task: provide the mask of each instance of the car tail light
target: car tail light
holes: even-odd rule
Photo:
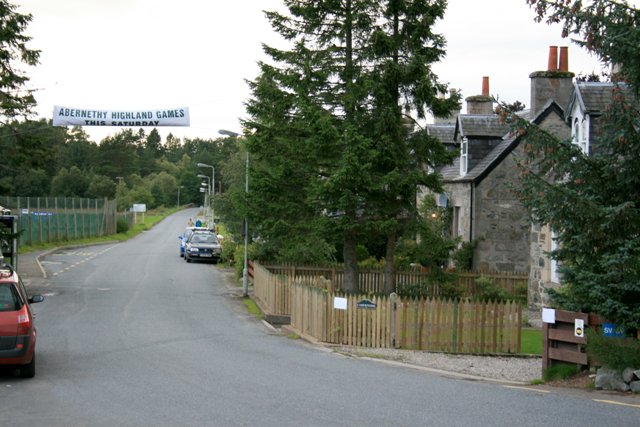
[[[18,313],[18,333],[24,335],[29,334],[32,324],[30,316],[28,310],[26,304]]]

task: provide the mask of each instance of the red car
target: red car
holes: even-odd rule
[[[29,298],[22,282],[17,273],[8,265],[0,266],[0,365],[11,365],[19,368],[21,377],[30,378],[35,375],[35,364],[36,330],[34,324],[34,317],[30,304],[44,301],[44,296],[38,295]]]

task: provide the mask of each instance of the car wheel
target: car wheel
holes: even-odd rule
[[[32,361],[28,364],[20,366],[20,376],[23,378],[33,378],[35,375],[35,367],[36,361],[35,352],[32,358]]]
[[[186,253],[185,256],[185,261],[186,259],[187,263],[191,263],[191,259],[190,258],[186,256]]]

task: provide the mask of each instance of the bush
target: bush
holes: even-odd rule
[[[481,277],[476,280],[476,284],[479,290],[477,297],[477,299],[486,301],[501,302],[510,299],[509,293],[498,285],[495,281],[489,278],[485,277]]]
[[[129,230],[129,226],[128,221],[124,218],[118,218],[117,220],[116,229],[117,233],[125,233]]]
[[[476,239],[471,241],[463,242],[460,246],[454,253],[452,257],[453,260],[457,269],[462,270],[471,270],[473,267],[473,257],[475,249],[477,246],[479,241],[480,240]]]
[[[574,376],[579,373],[581,369],[580,365],[564,363],[556,363],[544,370],[543,375],[543,380],[546,382],[559,380],[563,380]]]
[[[588,357],[593,362],[612,369],[621,371],[628,367],[636,369],[640,368],[640,341],[632,338],[618,338],[606,337],[597,331],[591,329],[587,331],[587,343],[586,348]]]
[[[221,243],[222,248],[221,255],[221,260],[230,266],[234,265],[236,260],[235,253],[238,246],[231,238],[224,238]],[[242,257],[242,252],[240,255],[240,260]]]

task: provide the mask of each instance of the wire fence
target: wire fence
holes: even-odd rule
[[[117,230],[117,213],[115,200],[102,199],[37,197],[18,197],[0,196],[0,205],[10,210],[12,215],[16,216],[18,221],[19,245],[29,245],[82,239],[115,234]]]

